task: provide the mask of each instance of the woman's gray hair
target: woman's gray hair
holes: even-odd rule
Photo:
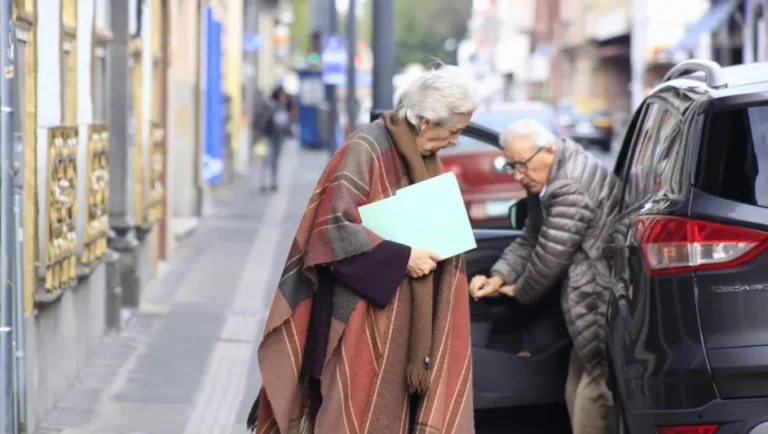
[[[473,89],[473,82],[465,71],[457,66],[442,65],[435,69],[423,73],[406,86],[399,97],[393,114],[400,119],[404,119],[419,132],[422,118],[445,127],[454,121],[455,115],[472,113],[478,108],[478,102]]]
[[[559,142],[556,135],[551,132],[548,128],[538,121],[530,118],[510,122],[506,127],[504,131],[500,136],[499,142],[502,147],[506,147],[510,140],[515,137],[523,137],[528,139],[537,148],[542,148],[550,145],[557,146]]]

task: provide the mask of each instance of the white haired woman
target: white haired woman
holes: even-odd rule
[[[455,66],[443,66],[417,77],[402,93],[394,110],[351,135],[349,140],[331,159],[320,178],[299,226],[275,296],[258,353],[264,383],[248,425],[257,432],[337,434],[360,432],[376,434],[428,432],[474,433],[467,286],[463,257],[441,258],[430,252],[385,240],[362,225],[357,207],[392,196],[399,189],[441,173],[436,154],[440,149],[455,144],[478,104],[467,75]]]

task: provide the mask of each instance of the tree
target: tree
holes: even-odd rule
[[[369,41],[370,43],[372,36],[373,12],[373,0],[364,0],[362,3],[357,25],[358,35],[359,39]]]
[[[374,0],[357,0],[357,16],[356,31],[358,40],[364,40],[370,43],[372,35],[372,28],[373,2]],[[348,17],[343,14],[339,14],[339,28],[342,33],[346,32],[347,21]]]
[[[413,63],[427,65],[436,59],[448,63],[456,63],[455,51],[445,51],[445,40],[452,39],[459,41],[463,39],[467,30],[467,25],[471,12],[471,0],[424,0],[417,2],[410,0],[395,0],[396,61],[400,67]]]
[[[308,53],[310,49],[310,33],[308,19],[308,0],[292,0],[293,20],[291,24],[291,46],[293,47],[293,51],[304,55]]]

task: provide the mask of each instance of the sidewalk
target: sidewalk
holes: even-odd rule
[[[258,191],[258,169],[254,171],[225,194],[214,199],[214,212],[203,219],[195,233],[182,242],[166,273],[146,290],[140,310],[120,334],[106,337],[75,384],[43,422],[36,434],[245,434],[245,419],[261,383],[256,360],[256,349],[278,277],[299,220],[315,182],[327,159],[327,153],[302,151],[292,142],[283,152],[280,191],[265,196]]]

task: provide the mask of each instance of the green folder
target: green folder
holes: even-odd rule
[[[364,226],[385,239],[417,248],[427,249],[445,258],[452,257],[476,248],[476,243],[456,176],[452,171],[398,190],[394,196],[363,206],[358,209]]]

